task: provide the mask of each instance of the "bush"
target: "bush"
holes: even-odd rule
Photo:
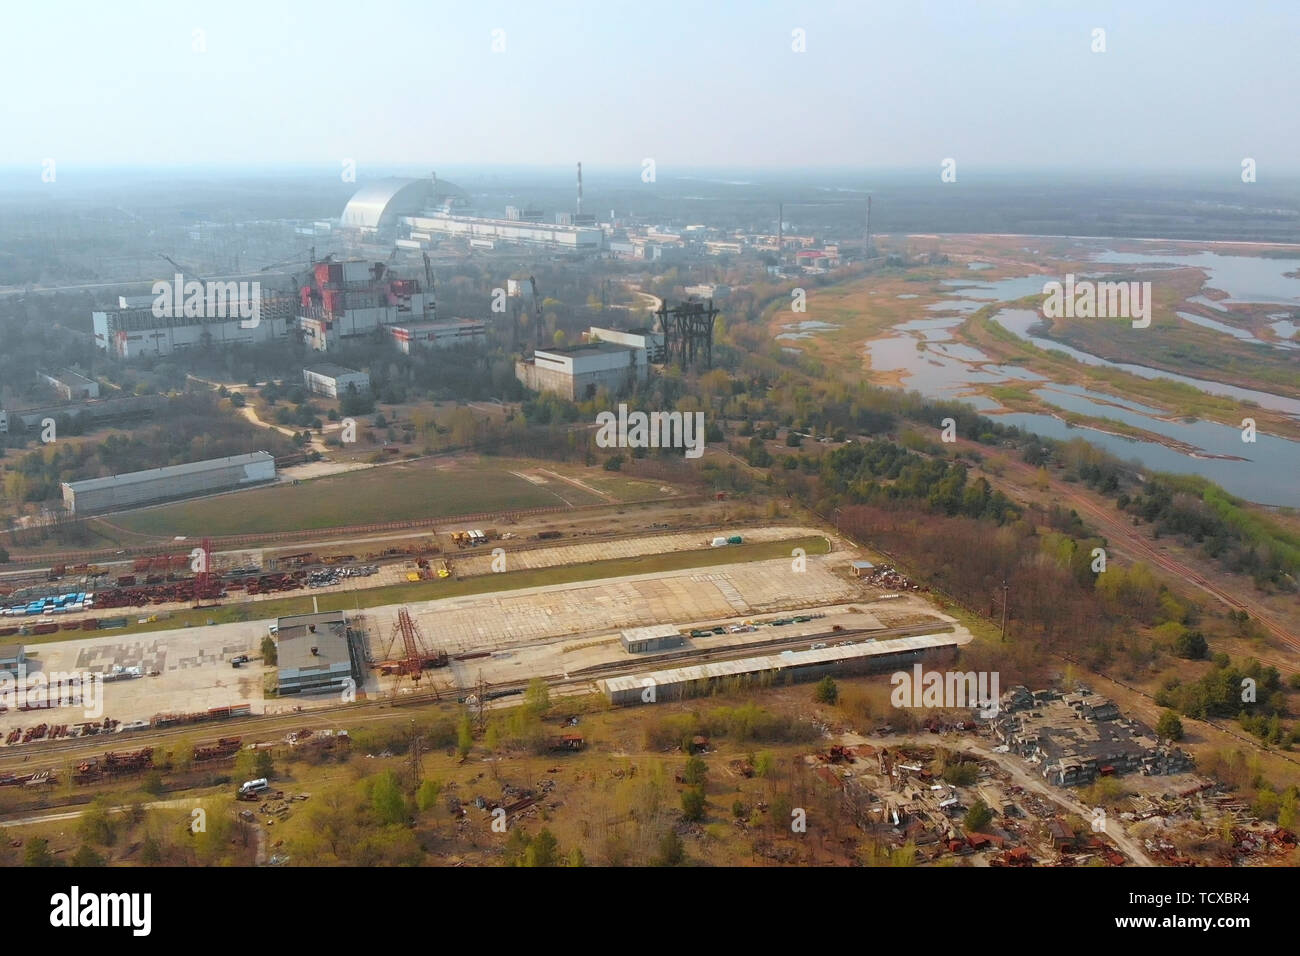
[[[685,853],[683,844],[675,830],[669,829],[659,841],[658,852],[654,860],[656,866],[666,867],[679,865],[683,861]]]
[[[1175,654],[1183,659],[1200,660],[1205,659],[1208,653],[1208,645],[1201,631],[1186,631],[1175,640],[1173,645]]]
[[[977,800],[969,809],[964,818],[964,826],[967,831],[978,831],[983,829],[991,823],[993,815],[989,807],[981,800]]]
[[[78,868],[95,867],[99,867],[104,865],[104,858],[90,847],[84,844],[82,844],[73,856],[71,860],[71,865]]]
[[[49,867],[54,865],[54,861],[50,851],[47,839],[37,837],[28,840],[24,848],[24,865],[28,867]]]
[[[684,818],[689,821],[698,821],[704,818],[706,799],[703,789],[698,787],[689,787],[682,792],[681,801]]]
[[[816,702],[829,705],[834,705],[838,699],[838,689],[834,680],[828,675],[815,685],[814,698]]]
[[[1157,734],[1162,738],[1177,742],[1184,737],[1184,729],[1178,716],[1173,710],[1165,710],[1160,717],[1155,729]]]
[[[707,766],[704,760],[698,757],[691,757],[686,763],[683,774],[683,778],[686,783],[693,786],[701,786],[705,783],[707,776]]]

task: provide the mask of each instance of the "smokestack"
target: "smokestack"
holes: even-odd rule
[[[580,161],[577,164],[577,205],[576,212],[578,216],[582,215],[583,184],[582,179],[582,165]]]
[[[871,208],[871,196],[869,195],[867,200],[865,230],[864,247],[864,259],[870,256],[871,238],[870,220]]]
[[[783,247],[783,203],[780,202],[778,216],[778,248],[777,252],[778,264],[778,270],[781,264],[781,258]]]

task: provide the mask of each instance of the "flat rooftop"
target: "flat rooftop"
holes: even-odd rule
[[[619,343],[600,342],[584,343],[571,346],[535,349],[535,354],[547,354],[563,356],[577,354],[624,353],[635,350],[630,347]]]
[[[321,363],[303,367],[304,371],[331,378],[335,378],[346,375],[355,374],[360,374],[355,370],[330,363]]]
[[[816,650],[805,650],[723,661],[606,678],[598,682],[607,693],[639,690],[647,686],[644,682],[648,677],[657,686],[671,686],[693,681],[721,678],[765,671],[870,658],[914,651],[958,646],[964,642],[956,633],[938,633],[842,646],[830,646]]]
[[[350,663],[346,621],[342,611],[280,619],[277,632],[277,665],[279,669],[309,670],[326,668],[336,663]]]
[[[76,493],[191,474],[221,468],[239,466],[263,462],[273,462],[275,457],[264,451],[260,451],[236,456],[214,459],[104,477],[64,483],[64,485]]]
[[[65,368],[61,368],[56,371],[42,373],[65,384],[88,385],[93,385],[97,383],[94,380],[74,370]]]
[[[462,328],[466,327],[485,328],[485,323],[480,321],[460,318],[424,322],[400,323],[387,327],[396,330],[418,331]]]
[[[622,637],[630,641],[635,641],[660,638],[681,636],[681,630],[677,625],[669,624],[660,624],[624,629],[621,633]]]

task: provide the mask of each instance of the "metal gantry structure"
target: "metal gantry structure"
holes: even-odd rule
[[[398,616],[391,633],[382,661],[378,666],[385,672],[394,672],[401,676],[410,676],[414,682],[419,682],[425,669],[445,665],[447,661],[447,654],[434,650],[428,643],[406,607],[399,609]]]
[[[683,369],[697,364],[697,360],[702,358],[705,368],[711,369],[714,326],[719,312],[711,299],[706,302],[684,302],[670,309],[665,300],[656,313],[665,336],[665,358],[668,363],[674,362],[674,357]]]

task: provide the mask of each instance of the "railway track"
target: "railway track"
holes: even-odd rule
[[[146,731],[107,734],[10,746],[0,749],[0,770],[12,772],[21,768],[25,772],[47,770],[57,774],[63,772],[65,765],[82,758],[100,755],[107,750],[135,750],[189,737],[230,736],[262,736],[306,728],[317,729],[336,727],[345,718],[350,725],[392,718],[386,711],[454,702],[458,703],[472,688],[461,688],[445,691],[424,692],[335,704],[287,713],[255,715],[211,723],[193,724]],[[585,669],[579,675],[554,674],[536,678],[483,684],[494,700],[522,693],[533,679],[543,679],[551,689],[559,691],[587,687],[594,691],[594,682],[601,677],[654,670],[663,666],[678,667],[754,656],[816,641],[818,637],[806,634],[757,645],[734,646],[668,656],[660,655],[651,660],[637,662],[615,661]],[[836,632],[837,639],[865,634],[880,639],[951,630],[953,626],[939,622],[880,629]]]
[[[1121,539],[1120,547],[1136,552],[1168,572],[1178,575],[1230,607],[1247,613],[1274,636],[1293,649],[1300,650],[1300,641],[1280,624],[1261,612],[1257,607],[1238,598],[1181,562],[1151,545],[1135,534],[1130,533],[1123,535],[1110,535]],[[1081,496],[1067,494],[1067,498],[1077,507],[1086,512],[1108,531],[1116,528],[1115,519],[1101,508]]]
[[[215,550],[235,550],[252,546],[265,546],[277,543],[307,543],[333,537],[352,538],[381,535],[390,532],[418,531],[456,524],[490,523],[553,514],[576,514],[662,503],[697,504],[707,500],[706,495],[697,494],[573,506],[559,505],[408,520],[294,531],[208,537]],[[100,517],[104,524],[123,534],[147,538],[150,544],[129,548],[73,552],[65,551],[13,556],[11,566],[15,568],[45,564],[65,564],[120,563],[122,559],[156,555],[177,551],[174,541],[169,548],[165,539],[126,530]]]

